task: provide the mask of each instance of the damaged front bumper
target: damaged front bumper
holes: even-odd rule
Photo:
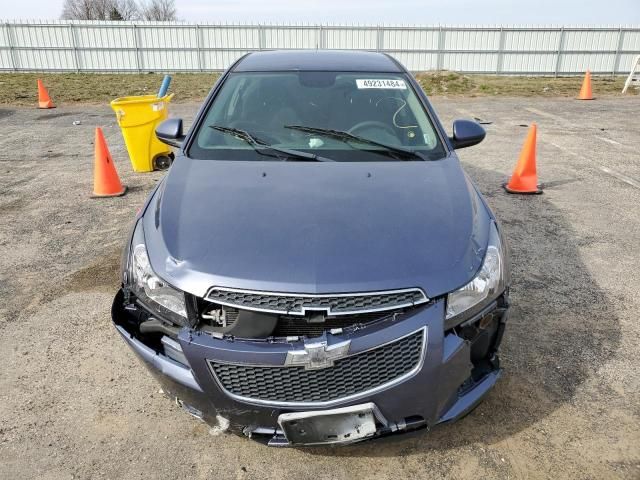
[[[349,354],[322,368],[289,364],[292,352],[310,354],[319,339],[287,339],[283,341],[260,341],[220,338],[195,329],[182,328],[175,340],[165,336],[159,341],[150,341],[136,329],[136,312],[124,305],[123,294],[121,290],[113,301],[112,318],[116,329],[162,385],[164,391],[190,413],[220,430],[227,430],[275,446],[347,443],[434,426],[460,418],[472,410],[498,380],[501,372],[496,351],[501,339],[508,313],[505,299],[501,298],[459,328],[444,332],[444,300],[436,300],[400,321],[390,320],[347,333],[326,334],[321,340],[323,353],[348,342]]]

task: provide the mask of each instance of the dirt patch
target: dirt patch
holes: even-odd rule
[[[59,158],[63,156],[64,156],[64,154],[59,152],[48,152],[42,155],[43,158],[52,159]]]
[[[7,318],[16,320],[28,317],[36,312],[44,306],[60,298],[70,294],[86,292],[106,293],[114,294],[118,288],[121,248],[117,247],[109,250],[88,266],[74,272],[47,288],[34,289],[28,299],[21,304],[16,303],[10,303],[7,309]]]
[[[82,292],[96,290],[108,292],[115,292],[118,286],[119,282],[120,256],[121,252],[121,248],[114,248],[102,256],[94,263],[71,274],[63,284],[60,290],[74,292]]]
[[[163,74],[109,74],[63,73],[56,74],[2,73],[0,77],[0,104],[21,105],[37,105],[37,79],[42,79],[55,105],[80,103],[85,104],[107,104],[117,97],[153,94],[157,92],[162,82]],[[202,100],[210,90],[220,74],[212,73],[198,73],[194,74],[178,73],[173,75],[170,92],[175,94],[172,102],[197,101]],[[43,115],[36,119],[47,119],[53,116]]]
[[[21,210],[26,206],[26,202],[20,198],[16,198],[18,199],[11,200],[4,203],[0,203],[0,216],[12,213]]]
[[[581,76],[563,77],[543,77],[480,75],[463,74],[447,71],[416,73],[417,80],[428,95],[442,95],[455,96],[459,95],[474,96],[499,96],[522,97],[538,96],[559,97],[573,97],[577,96],[583,80]],[[626,77],[622,76],[614,77],[592,77],[592,84],[595,96],[622,96],[621,92],[623,88]],[[639,89],[629,89],[627,95],[638,95]]]
[[[45,114],[39,116],[34,119],[37,121],[44,120],[48,120],[63,117],[70,116],[76,114],[73,112],[63,112],[59,113],[55,113]]]

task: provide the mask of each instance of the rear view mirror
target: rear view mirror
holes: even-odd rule
[[[171,118],[164,121],[158,125],[155,131],[157,138],[164,143],[177,148],[181,148],[183,142],[185,137],[183,133],[183,122],[181,118]]]
[[[450,139],[454,149],[459,149],[475,145],[481,142],[486,137],[486,132],[483,127],[474,121],[466,120],[456,120],[453,124],[453,135]]]

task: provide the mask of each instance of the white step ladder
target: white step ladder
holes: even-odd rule
[[[622,93],[624,94],[632,83],[638,83],[640,88],[640,55],[635,57],[633,62],[631,71],[625,83]]]

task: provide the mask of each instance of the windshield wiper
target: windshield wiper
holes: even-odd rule
[[[403,159],[412,158],[417,158],[421,160],[425,160],[424,156],[418,152],[378,142],[367,138],[352,134],[346,131],[296,125],[285,125],[284,128],[286,128],[308,133],[316,134],[334,138],[346,142],[358,142],[379,147],[384,149],[384,153],[394,153],[403,157]],[[381,153],[383,152],[373,151],[376,153]]]
[[[232,135],[246,142],[253,147],[256,152],[260,154],[266,155],[262,150],[266,149],[285,154],[289,157],[309,161],[335,161],[330,159],[313,154],[301,151],[275,147],[263,141],[244,130],[240,129],[215,125],[211,125],[210,128],[228,134]]]

